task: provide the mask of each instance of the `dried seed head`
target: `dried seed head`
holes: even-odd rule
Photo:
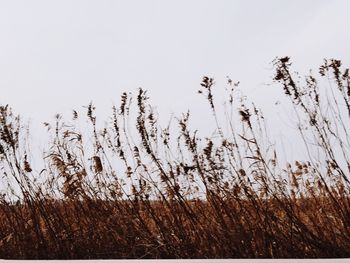
[[[24,167],[25,172],[29,172],[28,173],[32,172],[32,170],[28,161],[27,160],[27,155],[25,155],[24,158],[23,169]]]
[[[103,168],[101,160],[99,156],[93,156],[94,166],[95,172],[97,173],[101,173],[103,170]]]

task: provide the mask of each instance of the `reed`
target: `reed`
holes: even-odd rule
[[[111,116],[103,128],[97,125],[94,105],[90,103],[84,112],[73,111],[71,120],[66,121],[58,114],[53,122],[44,124],[51,137],[42,159],[43,167],[32,167],[31,147],[28,142],[29,130],[8,106],[0,106],[0,154],[1,184],[7,186],[0,197],[0,258],[17,259],[191,258],[311,258],[350,257],[350,239],[349,158],[350,140],[348,130],[350,118],[350,84],[349,69],[343,69],[340,61],[332,59],[324,61],[317,75],[307,75],[303,82],[292,72],[290,58],[284,57],[274,59],[274,79],[283,89],[298,119],[297,128],[309,155],[308,160],[296,160],[286,165],[282,164],[278,152],[270,142],[264,116],[257,107],[244,101],[237,91],[240,84],[227,79],[227,99],[223,110],[215,104],[214,79],[204,76],[199,92],[207,101],[216,125],[215,136],[201,137],[198,132],[190,129],[190,112],[172,119],[167,127],[160,127],[158,114],[151,105],[146,91],[140,88],[137,95],[122,93],[120,107],[113,106]],[[80,131],[78,123],[88,122],[90,128]]]

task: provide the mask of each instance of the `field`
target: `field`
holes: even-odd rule
[[[211,77],[203,77],[199,92],[205,98],[217,126],[212,137],[202,137],[190,129],[190,112],[172,120],[165,128],[158,124],[158,114],[149,103],[146,91],[140,89],[136,97],[123,92],[119,107],[113,107],[111,116],[103,128],[99,128],[93,104],[89,104],[84,115],[74,110],[72,120],[65,122],[59,114],[53,123],[44,124],[50,136],[42,161],[42,167],[33,167],[28,129],[8,106],[0,106],[0,162],[2,190],[0,200],[0,259],[70,259],[173,258],[319,258],[350,257],[350,200],[349,196],[350,164],[349,160],[350,140],[348,129],[350,122],[350,78],[348,69],[343,69],[340,61],[332,59],[324,61],[316,75],[308,75],[301,82],[291,69],[292,65],[288,57],[274,59],[274,81],[282,87],[298,120],[296,127],[309,155],[308,160],[295,160],[285,165],[270,139],[264,122],[266,117],[254,104],[248,105],[237,93],[239,84],[227,79],[227,99],[223,113],[216,105],[213,90],[215,83]],[[78,129],[84,118],[89,129]],[[321,79],[327,79],[329,86],[323,87]],[[222,125],[222,115],[226,121]]]

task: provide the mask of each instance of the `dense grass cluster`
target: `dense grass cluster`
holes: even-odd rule
[[[274,80],[282,86],[298,118],[297,128],[309,154],[309,160],[298,160],[286,165],[279,161],[279,155],[268,137],[262,113],[254,105],[250,106],[237,94],[238,84],[228,78],[227,99],[222,113],[216,106],[213,93],[214,79],[204,76],[199,91],[207,100],[217,126],[212,137],[201,137],[189,128],[190,112],[172,120],[165,128],[160,126],[157,114],[149,103],[146,92],[141,89],[135,97],[126,93],[122,93],[120,105],[113,108],[111,117],[102,129],[98,126],[94,106],[90,103],[84,116],[74,110],[72,121],[64,122],[59,114],[53,123],[44,123],[52,140],[47,144],[41,168],[32,167],[31,146],[28,140],[29,131],[8,107],[0,107],[0,163],[2,192],[0,199],[0,258],[23,259],[162,258],[277,258],[350,257],[350,205],[349,190],[350,170],[349,153],[350,141],[348,130],[350,119],[350,78],[348,69],[342,69],[340,60],[328,60],[320,67],[318,76],[308,75],[303,82],[290,70],[291,64],[288,57],[274,60],[275,73]],[[329,80],[329,86],[325,87],[317,82],[319,78]],[[88,128],[79,128],[85,117]]]

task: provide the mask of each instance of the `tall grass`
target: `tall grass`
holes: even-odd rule
[[[122,93],[120,105],[112,108],[112,115],[103,128],[98,127],[94,104],[89,104],[85,113],[73,111],[72,120],[65,122],[59,114],[52,123],[44,123],[50,137],[42,162],[45,167],[39,168],[31,166],[31,147],[28,142],[29,131],[8,106],[0,107],[0,156],[1,184],[5,187],[0,198],[0,257],[15,259],[81,259],[114,258],[279,258],[350,257],[349,140],[348,130],[350,118],[350,84],[349,69],[343,69],[339,60],[326,60],[316,76],[308,75],[303,82],[292,72],[289,57],[274,59],[274,81],[280,85],[290,100],[298,120],[297,128],[309,155],[309,160],[296,160],[287,166],[279,161],[280,156],[270,141],[262,113],[254,104],[248,104],[237,94],[238,84],[229,79],[227,85],[227,98],[223,112],[216,105],[213,90],[215,83],[212,78],[203,77],[199,91],[207,101],[216,125],[213,137],[201,137],[198,131],[192,131],[189,126],[191,116],[189,112],[171,120],[165,128],[160,126],[157,113],[150,104],[146,91],[140,89],[135,97],[127,93]],[[80,131],[79,126],[85,119],[90,127]],[[329,81],[329,86],[324,87],[318,80]]]

